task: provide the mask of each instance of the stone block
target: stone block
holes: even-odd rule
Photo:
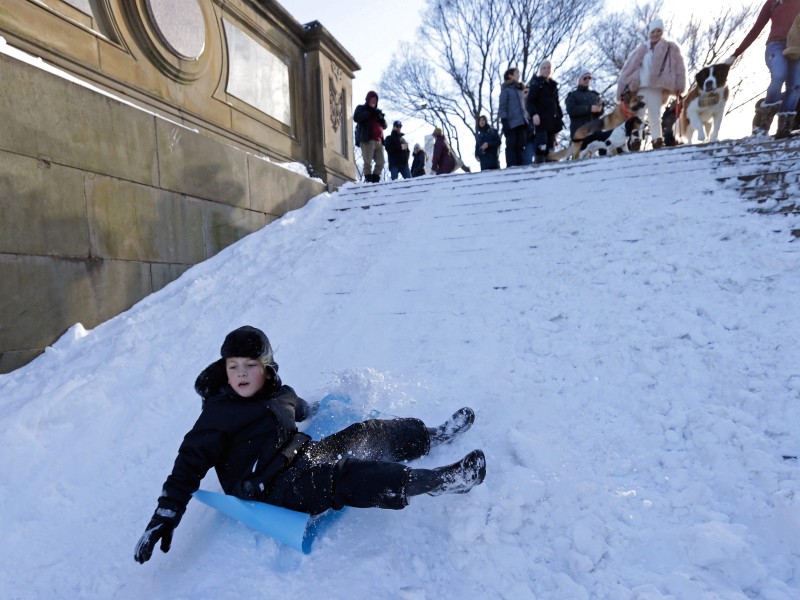
[[[86,192],[92,243],[92,256],[96,258],[171,263],[195,264],[205,258],[202,202],[183,195],[112,178],[90,175],[87,179]]]
[[[149,263],[122,261],[77,260],[0,254],[0,281],[5,282],[0,288],[0,336],[3,352],[24,352],[42,349],[52,343],[70,327],[79,322],[89,329],[126,310],[152,291]]]
[[[66,257],[87,258],[90,251],[84,192],[84,174],[80,171],[24,156],[0,151],[0,236],[0,253],[43,255],[58,255]]]
[[[0,118],[0,149],[58,164],[152,185],[157,184],[157,169],[155,135],[155,116],[92,90],[22,62],[4,54],[0,54],[0,78],[5,88],[15,93],[0,94],[0,115],[11,115],[15,118]]]
[[[180,193],[244,208],[248,207],[247,154],[243,151],[206,136],[169,122],[160,120],[157,125],[159,171],[160,171],[160,187]]]
[[[297,173],[250,154],[249,159],[249,182],[251,209],[278,217],[289,211],[298,209],[305,205],[309,199],[326,191],[326,185],[322,182]]]
[[[210,257],[249,234],[262,228],[275,219],[261,213],[209,202],[204,205],[205,224],[206,256]]]

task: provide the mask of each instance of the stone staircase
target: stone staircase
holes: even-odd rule
[[[428,177],[367,185],[358,184],[345,186],[337,196],[336,210],[345,211],[355,209],[385,209],[390,206],[395,210],[409,209],[419,202],[434,202],[438,190],[458,190],[465,204],[491,206],[511,213],[525,209],[526,202],[537,189],[536,182],[564,176],[564,193],[569,194],[570,182],[575,178],[590,178],[600,182],[601,187],[624,189],[626,181],[632,178],[652,178],[660,172],[680,172],[686,179],[711,177],[721,187],[733,190],[745,200],[752,202],[751,211],[765,215],[800,214],[800,137],[787,140],[745,138],[740,140],[729,140],[711,144],[675,147],[615,157],[553,163],[536,167],[523,167],[470,174],[456,174],[440,177]],[[795,236],[800,238],[800,230],[792,230]]]

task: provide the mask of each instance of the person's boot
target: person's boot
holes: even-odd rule
[[[433,469],[410,469],[405,489],[406,495],[410,497],[426,493],[433,496],[449,493],[467,493],[475,486],[480,484],[484,481],[486,472],[486,462],[484,453],[480,450],[474,450],[459,461],[450,465]]]
[[[364,182],[367,183],[371,183],[372,181],[372,175],[370,174],[365,174],[364,177]]]
[[[778,114],[778,121],[777,130],[774,139],[785,139],[791,137],[791,132],[796,114],[796,112],[783,112]]]
[[[653,141],[653,149],[659,149],[663,147],[664,145],[664,139],[660,137]]]
[[[468,430],[474,422],[475,418],[475,413],[471,408],[465,407],[455,412],[445,423],[436,428],[428,428],[428,432],[430,436],[430,447],[433,448],[440,445],[450,443],[457,437]]]
[[[535,154],[533,164],[544,164],[546,161],[546,155],[539,154]]]
[[[378,174],[373,174],[372,177],[371,181],[374,183],[379,183],[380,181],[380,177],[382,177]]]
[[[772,104],[762,104],[756,108],[755,115],[753,121],[753,135],[768,135],[772,122],[780,107],[780,101]]]

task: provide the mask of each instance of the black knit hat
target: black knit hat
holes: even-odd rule
[[[242,326],[227,335],[221,347],[220,352],[222,358],[237,357],[242,357],[262,360],[277,373],[278,367],[274,360],[272,347],[265,333],[261,330],[251,326]]]

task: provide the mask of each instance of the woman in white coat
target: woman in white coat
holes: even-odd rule
[[[682,95],[686,88],[686,67],[678,44],[663,37],[664,26],[662,19],[656,19],[649,25],[649,43],[643,43],[636,48],[627,59],[620,74],[617,89],[617,100],[621,99],[623,93],[627,89],[642,96],[646,107],[651,137],[654,149],[663,146],[663,135],[661,125],[661,115],[670,97]]]

